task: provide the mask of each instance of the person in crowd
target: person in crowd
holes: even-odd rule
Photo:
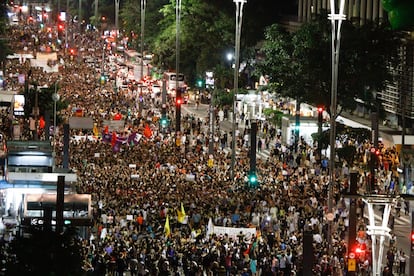
[[[93,225],[85,244],[84,270],[99,275],[122,275],[128,269],[132,275],[220,275],[290,275],[312,269],[326,275],[332,275],[332,271],[343,271],[346,252],[345,238],[347,209],[340,196],[342,187],[335,187],[333,199],[336,218],[333,223],[332,244],[333,256],[326,256],[328,232],[324,225],[328,203],[328,159],[323,158],[321,166],[314,158],[316,150],[302,138],[296,150],[291,149],[273,127],[267,123],[258,129],[263,138],[258,140],[258,151],[263,150],[263,140],[267,151],[269,145],[277,145],[274,155],[264,160],[257,159],[260,188],[253,192],[245,183],[249,169],[248,146],[238,128],[236,137],[240,150],[236,157],[234,179],[230,178],[230,153],[224,149],[231,146],[225,133],[218,132],[214,141],[214,162],[210,163],[206,144],[208,123],[183,113],[181,137],[157,128],[156,101],[144,94],[142,100],[150,106],[144,108],[136,105],[137,87],[113,89],[126,78],[115,72],[112,80],[105,83],[97,82],[102,72],[97,71],[95,64],[89,64],[83,61],[91,56],[108,72],[116,65],[108,58],[113,55],[111,48],[103,48],[99,32],[90,31],[73,37],[72,45],[77,45],[77,54],[75,58],[55,45],[59,64],[59,72],[47,73],[39,68],[31,68],[28,61],[9,60],[6,64],[6,87],[24,90],[24,85],[18,82],[16,74],[25,74],[30,84],[36,81],[38,86],[49,85],[59,82],[59,94],[68,107],[58,112],[64,123],[72,116],[91,117],[96,125],[96,130],[71,129],[70,137],[81,137],[70,141],[70,167],[77,175],[76,192],[91,194],[93,203]],[[37,32],[34,25],[12,31],[12,46],[16,51],[31,50],[35,52],[48,51],[49,37],[45,34]],[[315,256],[303,256],[303,231],[309,225],[313,235]],[[62,167],[63,135],[56,135],[56,167]],[[11,137],[9,112],[1,112],[3,131]],[[124,119],[122,129],[108,129],[106,121]],[[345,183],[349,172],[348,167],[336,171],[340,183]],[[224,235],[213,232],[209,221],[228,230]],[[302,259],[312,257],[314,268],[302,268]],[[387,253],[388,269],[392,269],[393,257]],[[239,231],[247,228],[254,229],[254,236]],[[49,139],[50,132],[42,131],[40,139]],[[20,139],[31,139],[30,133],[22,132]],[[402,252],[399,258],[401,272],[405,256]],[[361,144],[359,151],[369,148],[369,144]],[[171,119],[175,115],[171,108],[167,114]],[[171,98],[168,105],[175,106]],[[241,113],[240,122],[246,117]],[[29,39],[35,33],[36,40]],[[20,122],[23,128],[27,122]],[[241,125],[249,126],[247,121]]]

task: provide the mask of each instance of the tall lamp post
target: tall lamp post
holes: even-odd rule
[[[233,102],[232,135],[232,143],[231,166],[231,178],[233,182],[235,173],[235,165],[236,143],[236,103],[238,87],[239,60],[241,30],[243,13],[243,6],[248,0],[232,0],[236,5],[236,11],[235,46],[235,56],[234,79],[234,93]]]
[[[179,73],[180,51],[180,32],[181,10],[181,0],[176,0],[176,78],[175,82],[176,100],[176,133],[180,132],[181,126],[180,127],[181,107],[181,102],[179,102],[181,99],[181,91],[179,87]]]
[[[332,201],[333,197],[334,175],[335,163],[336,127],[335,122],[337,115],[337,99],[338,77],[339,53],[340,46],[341,28],[342,21],[346,19],[344,12],[343,14],[344,8],[345,0],[340,0],[339,9],[339,13],[336,13],[336,0],[330,0],[331,13],[327,18],[331,20],[332,42],[331,40],[332,49],[331,56],[332,63],[331,86],[331,100],[330,133],[330,152],[329,175],[328,200],[328,240],[328,251],[330,255],[332,252],[332,221],[333,203]]]
[[[118,37],[119,21],[118,23],[119,19],[119,10],[120,0],[115,0],[115,23],[116,35],[115,37],[116,41]]]
[[[140,44],[141,48],[141,64],[140,62],[141,68],[141,81],[143,78],[144,56],[144,40],[145,22],[145,14],[146,4],[146,0],[141,0],[141,40]]]

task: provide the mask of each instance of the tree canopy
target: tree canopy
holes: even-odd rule
[[[414,17],[412,16],[414,12],[414,2],[411,0],[382,0],[382,4],[384,9],[388,12],[388,18],[392,27],[395,29],[412,29],[414,26]]]
[[[7,5],[6,7],[7,2],[3,0],[0,4],[0,55],[0,63],[3,63],[7,56],[10,52],[10,48],[9,47],[6,39],[7,29],[7,19],[8,21],[7,12]]]
[[[289,33],[280,26],[276,24],[269,26],[265,31],[265,40],[261,49],[263,57],[259,62],[257,67],[260,73],[269,75],[271,89],[283,95],[295,98],[299,96],[300,100],[317,106],[321,105],[326,107],[330,106],[331,82],[331,35],[330,22],[325,15],[321,15],[315,20],[304,24],[294,33]],[[388,82],[393,80],[389,65],[394,64],[399,60],[397,52],[400,44],[400,38],[396,32],[390,29],[388,25],[370,23],[360,26],[353,24],[349,21],[344,21],[342,28],[342,34],[339,63],[338,92],[338,104],[348,110],[353,110],[356,97],[368,103],[376,104],[372,92],[383,90]]]
[[[209,0],[181,0],[180,48],[180,71],[187,76],[189,84],[192,85],[197,77],[204,75],[205,71],[214,71],[222,85],[227,82],[228,74],[222,69],[231,70],[225,55],[230,52],[234,53],[235,25],[235,4],[231,1]],[[146,48],[151,50],[155,54],[154,65],[165,70],[175,69],[176,8],[176,0],[158,0],[154,1],[147,1],[145,31],[145,42]],[[263,39],[263,29],[275,21],[280,10],[275,7],[283,7],[283,11],[287,11],[286,1],[279,0],[275,1],[255,0],[250,0],[245,4],[242,28],[241,45],[241,60],[248,60],[248,54],[255,54],[250,49]],[[140,0],[126,0],[121,9],[121,15],[126,35],[133,33],[139,37],[140,31]],[[132,43],[131,47],[137,47],[138,43]],[[243,77],[239,81],[244,82]]]

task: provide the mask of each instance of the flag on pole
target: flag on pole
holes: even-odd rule
[[[167,238],[170,237],[171,233],[169,221],[169,216],[167,215],[164,228],[165,237]]]
[[[116,143],[117,138],[117,134],[114,130],[112,133],[111,143],[112,147],[114,147]]]
[[[185,224],[185,219],[186,215],[183,203],[181,201],[181,209],[179,210],[177,210],[177,221],[182,224]]]
[[[95,135],[96,137],[99,135],[99,131],[96,123],[94,123],[93,130],[94,137]]]

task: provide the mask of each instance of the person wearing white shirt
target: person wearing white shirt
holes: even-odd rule
[[[315,233],[314,235],[313,233],[313,241],[317,243],[317,244],[321,244],[322,242],[322,237],[319,233]]]

